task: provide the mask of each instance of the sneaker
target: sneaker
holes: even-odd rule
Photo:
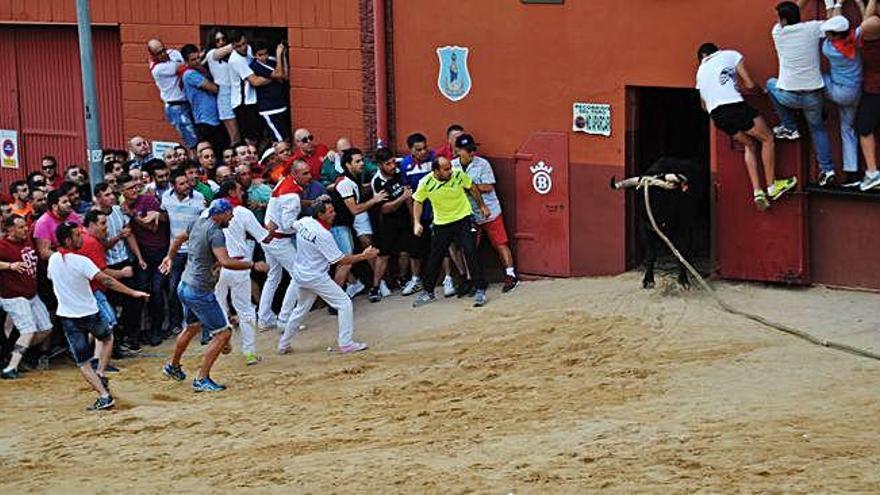
[[[872,176],[866,173],[864,178],[861,182],[859,186],[860,191],[868,191],[872,189],[880,187],[880,172],[876,172]]]
[[[474,288],[473,284],[471,280],[463,280],[459,285],[456,292],[458,298],[468,297],[474,295]]]
[[[352,299],[366,289],[365,285],[359,280],[357,280],[353,283],[349,283],[346,289],[346,294]]]
[[[766,193],[762,190],[755,190],[754,193],[754,201],[759,211],[766,211],[771,206]]]
[[[836,173],[832,170],[830,171],[821,171],[817,178],[817,185],[820,187],[829,187],[834,185],[836,181]]]
[[[120,372],[118,368],[109,363],[108,363],[106,367],[105,368],[105,372],[115,373],[116,372]],[[93,370],[97,370],[99,363],[99,362],[98,358],[92,358],[90,361],[91,366]]]
[[[514,276],[506,275],[503,282],[502,293],[508,293],[514,290],[518,286],[519,282],[518,277]]]
[[[218,384],[209,377],[199,379],[195,379],[192,383],[193,391],[198,393],[199,392],[216,392],[226,390],[226,386]]]
[[[279,348],[276,352],[280,355],[284,355],[289,354],[293,352],[293,348],[289,346],[285,346],[287,347]]]
[[[429,304],[435,302],[436,300],[435,294],[423,291],[413,302],[413,307],[415,308]]]
[[[773,131],[774,135],[777,139],[790,140],[795,140],[800,139],[800,135],[798,129],[789,129],[781,125],[779,125],[775,127],[774,126]]]
[[[383,298],[388,297],[392,295],[392,292],[383,279],[380,283],[379,287],[380,293]]]
[[[368,349],[368,345],[364,343],[352,342],[352,343],[339,347],[339,352],[342,354],[346,354],[358,352]]]
[[[369,294],[368,298],[371,303],[375,303],[381,301],[382,297],[382,295],[379,287],[372,287],[369,292]]]
[[[413,294],[422,289],[420,278],[414,277],[408,280],[401,291],[401,295],[408,296]]]
[[[174,336],[176,336],[180,334],[183,330],[184,329],[180,326],[175,326],[171,328],[170,329],[170,333]]]
[[[263,358],[255,353],[247,353],[243,356],[245,357],[246,365],[249,366],[255,365],[261,361],[262,359]]]
[[[87,410],[91,411],[95,411],[104,410],[112,408],[116,404],[112,396],[108,395],[107,397],[99,397],[92,406],[88,406]]]
[[[21,378],[21,376],[20,372],[16,369],[13,369],[9,370],[3,370],[1,375],[2,379],[6,380],[11,379],[17,379]]]
[[[444,297],[451,297],[457,294],[454,282],[451,276],[447,275],[443,281],[443,291]]]
[[[186,380],[186,375],[181,366],[175,366],[170,363],[166,363],[163,367],[163,373],[167,376],[179,382]]]
[[[791,190],[797,185],[797,177],[791,177],[791,178],[775,180],[774,183],[769,186],[767,190],[767,195],[773,200],[778,200],[782,195]]]
[[[485,305],[487,301],[487,296],[485,290],[476,290],[474,297],[474,302],[473,307],[481,307]]]
[[[140,343],[137,339],[130,339],[119,345],[121,347],[125,347],[129,350],[135,352],[140,351],[142,347]]]

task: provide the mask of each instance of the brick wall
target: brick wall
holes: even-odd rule
[[[119,24],[121,42],[122,84],[125,136],[140,134],[154,140],[178,140],[176,133],[164,120],[162,104],[149,72],[145,44],[149,38],[159,37],[167,46],[177,48],[187,43],[201,44],[199,28],[203,25],[231,25],[287,28],[291,50],[291,87],[292,123],[294,127],[307,127],[323,142],[331,144],[341,135],[349,136],[357,145],[368,145],[363,117],[364,95],[362,78],[363,60],[361,50],[361,0],[91,0],[92,23]],[[53,23],[76,23],[75,2],[71,0],[47,0],[36,2],[0,0],[0,22]]]

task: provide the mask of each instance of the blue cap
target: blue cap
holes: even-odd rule
[[[215,200],[210,204],[208,212],[209,216],[227,213],[233,210],[233,205],[226,199],[221,198]]]

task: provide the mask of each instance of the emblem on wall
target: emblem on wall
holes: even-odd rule
[[[438,87],[441,93],[449,100],[456,102],[466,97],[471,90],[472,82],[467,64],[469,49],[457,46],[446,46],[437,49],[437,54],[439,61]]]
[[[543,161],[539,161],[536,165],[530,167],[530,170],[533,175],[532,180],[533,189],[539,194],[544,195],[548,194],[552,189],[552,179],[551,175],[554,169]]]

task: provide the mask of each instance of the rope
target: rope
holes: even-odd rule
[[[825,347],[862,357],[876,360],[880,360],[880,354],[845,344],[817,337],[805,331],[767,319],[761,316],[737,309],[723,300],[698,272],[684,257],[659,227],[654,217],[650,201],[649,191],[651,186],[663,187],[669,189],[668,182],[652,177],[644,177],[639,182],[639,187],[643,187],[646,211],[653,229],[669,248],[676,258],[683,264],[698,283],[722,309],[732,314],[741,316],[765,326],[785,333],[819,346]]]

